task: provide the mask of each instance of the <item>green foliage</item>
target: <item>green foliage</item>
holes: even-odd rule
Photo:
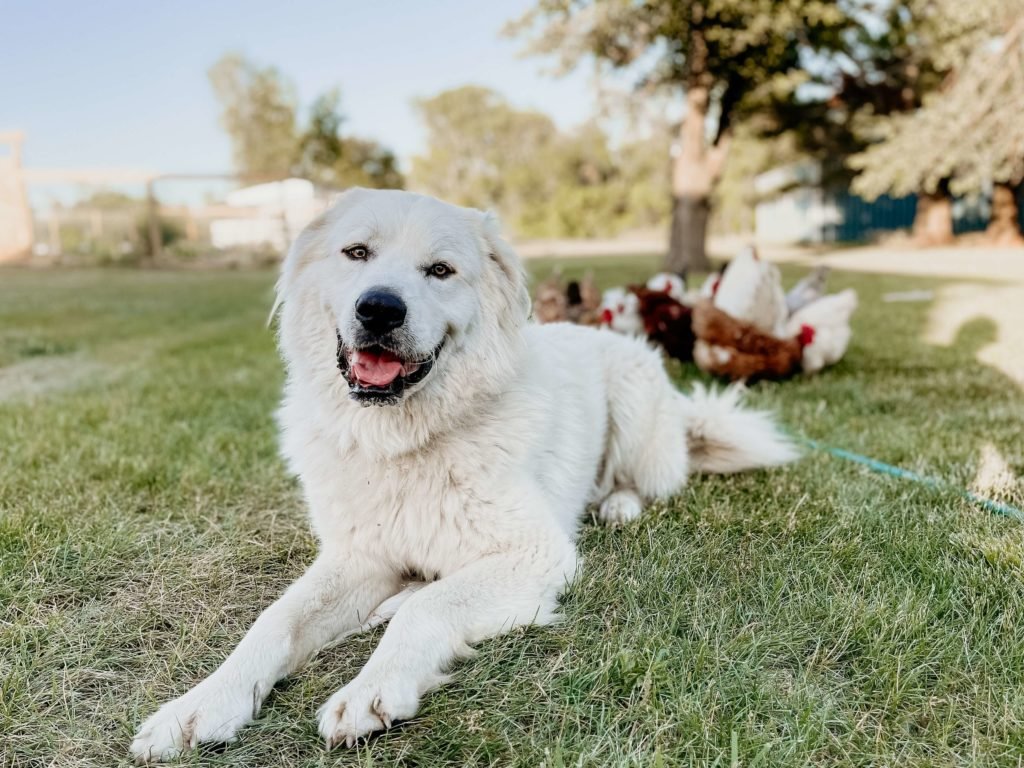
[[[680,2],[676,0],[640,0],[631,3],[614,0],[541,0],[533,9],[509,27],[509,33],[528,37],[530,52],[558,55],[564,68],[572,68],[588,57],[617,69],[629,70],[643,87],[703,87],[715,91],[721,120],[729,122],[737,113],[789,93],[810,75],[800,68],[802,55],[839,46],[842,32],[855,24],[846,4],[827,0],[718,0]]]
[[[159,216],[157,220],[157,229],[162,247],[169,246],[185,237],[184,227],[180,221]],[[140,216],[136,221],[136,240],[142,244],[142,251],[149,255],[153,255],[148,216]]]
[[[340,111],[340,91],[336,87],[316,99],[311,107],[308,125],[299,141],[299,165],[310,179],[320,181],[314,177],[325,175],[333,177],[335,170],[343,155],[341,132],[343,117]]]
[[[237,53],[224,55],[208,72],[210,82],[216,96],[222,107],[221,121],[231,140],[235,166],[242,173],[254,176],[281,177],[290,174],[297,152],[297,115],[298,101],[293,84],[275,67],[260,67]]]
[[[506,216],[516,220],[521,217],[525,198],[543,188],[549,174],[537,161],[557,140],[557,128],[548,117],[539,113],[517,110],[495,92],[482,87],[463,86],[417,102],[416,107],[426,129],[428,153],[413,159],[412,175],[416,183],[442,198],[459,204],[498,208]]]
[[[762,123],[764,135],[789,137],[799,149],[820,162],[826,183],[848,184],[852,173],[845,163],[849,156],[864,149],[871,139],[871,126],[877,119],[917,109],[921,104],[923,97],[939,84],[945,71],[939,47],[945,46],[929,31],[933,0],[910,0],[906,2],[858,2],[850,6],[855,22],[840,34],[840,42],[830,56],[817,57],[807,64],[815,69],[814,85],[818,98],[777,103],[770,121]]]
[[[379,188],[400,188],[404,186],[404,179],[397,165],[397,159],[390,150],[371,140],[343,136],[341,129],[344,119],[341,109],[340,91],[335,88],[317,98],[311,107],[309,122],[299,139],[299,155],[296,168],[298,174],[326,187],[341,188],[356,186]]]
[[[956,194],[978,193],[989,182],[1019,184],[1024,177],[1024,32],[1024,3],[1020,0],[979,0],[975,4],[944,0],[934,3],[928,22],[934,33],[934,49],[951,71],[941,87],[925,99],[922,107],[911,113],[895,115],[871,124],[872,136],[878,141],[850,159],[850,165],[861,173],[854,182],[854,190],[870,199],[884,193],[902,195],[917,192],[932,193],[947,186]]]
[[[418,102],[418,109],[427,129],[428,153],[413,159],[412,178],[417,187],[455,203],[500,211],[510,228],[522,236],[596,236],[613,234],[625,228],[652,225],[663,221],[668,208],[667,131],[615,148],[599,125],[591,122],[572,132],[560,131],[546,115],[514,108],[498,94],[482,87],[464,86]]]
[[[293,84],[276,68],[259,66],[237,54],[227,54],[211,68],[209,75],[215,94],[222,107],[222,123],[230,136],[236,170],[248,176],[279,178],[289,175],[300,175],[326,187],[339,188],[358,186],[389,188],[405,186],[394,153],[372,140],[342,136],[343,117],[339,90],[335,88],[320,96],[312,103],[308,123],[301,128],[298,118],[298,103]]]
[[[121,192],[109,190],[99,190],[73,204],[75,208],[83,210],[95,210],[116,212],[137,210],[146,203],[141,198],[132,196]]]

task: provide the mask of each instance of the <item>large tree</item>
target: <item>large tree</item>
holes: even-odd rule
[[[826,55],[846,44],[844,34],[858,23],[850,8],[855,4],[833,0],[540,0],[534,8],[510,27],[510,32],[528,37],[532,53],[560,55],[564,70],[574,67],[587,58],[634,75],[640,94],[657,89],[678,93],[685,102],[685,117],[680,128],[672,170],[672,225],[666,267],[676,272],[708,268],[705,241],[712,201],[735,125],[742,117],[774,111],[781,104],[797,106],[814,104],[815,93],[806,88],[798,96],[798,90],[813,78],[805,64],[815,56]]]
[[[1024,53],[1024,0],[975,0],[970,4],[952,0],[931,0],[926,19],[934,33],[933,47],[950,70],[941,88],[926,99],[921,109],[880,120],[875,127],[879,141],[850,161],[860,172],[853,185],[856,191],[869,199],[883,193],[899,195],[918,193],[924,218],[915,235],[926,244],[952,239],[952,215],[948,194],[975,194],[994,182],[991,236],[1003,242],[1020,240],[1015,189],[1024,179]]]

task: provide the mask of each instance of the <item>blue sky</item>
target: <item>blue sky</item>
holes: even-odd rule
[[[413,99],[469,82],[492,86],[518,105],[544,110],[564,127],[583,121],[594,111],[595,98],[586,69],[560,79],[544,73],[553,62],[518,58],[519,43],[499,37],[501,26],[531,6],[530,0],[346,0],[333,2],[249,0],[210,0],[206,2],[9,0],[1,5],[0,130],[20,129],[26,131],[25,164],[32,167],[124,167],[166,172],[210,172],[230,169],[230,151],[206,77],[207,68],[225,51],[237,50],[259,62],[276,65],[293,78],[304,106],[325,89],[341,86],[348,132],[373,137],[391,147],[405,160],[422,147],[422,132],[410,104]]]

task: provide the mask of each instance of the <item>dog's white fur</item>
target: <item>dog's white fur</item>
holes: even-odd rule
[[[283,455],[300,478],[321,552],[307,572],[261,615],[237,648],[212,675],[181,697],[166,704],[143,724],[130,748],[140,762],[170,758],[198,743],[233,740],[241,727],[252,721],[273,685],[328,643],[391,617],[379,646],[359,674],[330,698],[319,711],[319,729],[329,746],[354,740],[414,715],[423,693],[444,681],[446,667],[474,643],[526,623],[549,623],[557,617],[558,597],[577,572],[576,535],[587,506],[605,523],[625,523],[639,516],[645,501],[677,493],[692,469],[725,472],[792,460],[794,451],[765,414],[740,410],[735,389],[720,397],[700,389],[689,399],[671,385],[658,354],[637,339],[565,324],[529,325],[529,301],[523,269],[490,216],[405,192],[354,190],[303,232],[286,259],[278,287],[280,344],[289,372],[280,418]],[[357,332],[353,304],[364,289],[382,285],[399,293],[408,305],[407,340],[415,352],[428,355],[445,339],[433,370],[393,405],[367,406],[353,401],[338,367],[337,342]],[[346,259],[341,250],[354,243],[369,244],[373,255],[364,261]],[[455,275],[440,281],[423,271],[438,260],[455,268]],[[422,582],[409,587],[402,580],[418,573]]]

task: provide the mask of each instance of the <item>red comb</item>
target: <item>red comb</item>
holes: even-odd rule
[[[813,342],[815,335],[815,330],[811,325],[803,324],[800,329],[799,337],[800,344],[805,347],[809,345]]]

